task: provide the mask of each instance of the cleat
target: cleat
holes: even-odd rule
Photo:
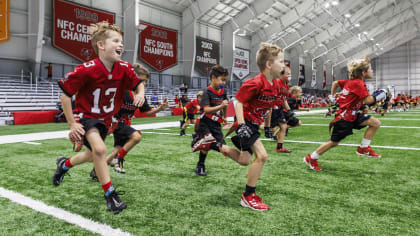
[[[127,205],[123,202],[121,200],[118,195],[116,191],[114,190],[108,196],[104,196],[107,203],[107,207],[109,211],[110,211],[114,214],[117,214],[127,208]]]
[[[90,178],[91,176],[92,180],[97,181],[99,181],[97,176],[96,173],[95,169],[93,168],[90,173]]]
[[[201,166],[197,165],[195,171],[196,175],[199,176],[206,176],[205,167],[206,166]]]
[[[83,139],[77,139],[77,138],[73,136],[72,132],[70,131],[68,135],[70,140],[73,145],[73,151],[75,152],[79,152],[83,147]]]
[[[65,174],[68,170],[64,170],[63,167],[63,165],[68,158],[62,156],[57,159],[57,168],[53,176],[52,177],[52,181],[53,185],[57,186],[60,185],[63,179]]]
[[[376,153],[372,150],[370,146],[369,146],[365,148],[363,148],[359,146],[356,152],[357,155],[362,156],[366,156],[372,158],[381,158],[381,155]]]
[[[283,147],[280,149],[276,148],[276,150],[275,148],[276,152],[283,153],[291,153],[292,151]]]
[[[321,171],[323,169],[318,166],[317,159],[312,159],[309,153],[304,159],[304,162],[313,170],[317,171]]]
[[[123,167],[124,158],[117,158],[117,162],[114,166],[114,170],[119,173],[124,174],[125,174],[125,171]]]
[[[186,136],[185,131],[186,130],[181,130],[180,132],[180,136]]]
[[[111,167],[115,167],[115,166],[118,162],[118,161],[117,157],[114,157],[110,164]]]
[[[211,143],[215,142],[217,140],[209,133],[203,137],[203,138],[196,141],[192,146],[192,152],[195,152],[199,150],[208,151],[210,148]]]
[[[248,196],[246,196],[245,197],[244,192],[241,197],[241,201],[240,203],[242,207],[247,207],[257,211],[265,211],[269,210],[269,206],[262,202],[262,201],[261,197],[260,197],[254,193]]]

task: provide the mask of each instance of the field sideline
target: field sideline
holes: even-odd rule
[[[371,144],[382,155],[382,159],[377,160],[359,157],[355,154],[356,146],[360,143],[364,130],[357,132],[343,141],[343,145],[331,150],[321,157],[320,166],[325,169],[321,172],[311,171],[302,161],[303,157],[328,139],[328,124],[330,120],[317,115],[298,116],[305,125],[290,130],[284,146],[293,150],[292,154],[279,154],[274,152],[275,142],[267,140],[263,141],[269,155],[257,187],[257,192],[272,209],[267,212],[256,212],[239,206],[240,194],[244,189],[248,167],[242,167],[219,153],[211,152],[206,160],[208,177],[196,177],[193,171],[198,158],[198,153],[191,153],[190,147],[191,137],[178,137],[179,128],[172,126],[180,117],[136,118],[133,123],[137,125],[142,124],[143,138],[140,144],[128,154],[125,163],[127,174],[122,175],[111,170],[111,177],[118,190],[126,193],[120,197],[128,204],[128,208],[120,214],[115,216],[107,212],[100,185],[89,178],[90,164],[81,165],[71,170],[59,188],[51,185],[51,176],[55,169],[55,159],[61,155],[72,156],[71,143],[65,138],[60,138],[40,140],[40,135],[27,143],[0,143],[0,156],[3,164],[0,168],[0,190],[7,189],[102,225],[135,235],[152,234],[201,234],[205,235],[272,234],[336,235],[341,234],[386,235],[418,235],[420,222],[420,179],[419,166],[420,110],[412,110],[406,113],[389,113],[383,118],[377,116],[383,124]],[[8,235],[90,235],[94,232],[106,235],[115,233],[96,231],[64,221],[52,216],[0,197],[0,214],[7,216],[0,219],[2,233]],[[57,132],[68,129],[67,124],[43,124],[36,125],[1,127],[0,139],[12,141],[8,135],[45,132]],[[156,122],[166,122],[172,125],[144,126]],[[113,139],[109,136],[106,141],[108,149],[112,147]],[[186,134],[193,132],[190,126]],[[228,146],[233,144],[227,139]]]

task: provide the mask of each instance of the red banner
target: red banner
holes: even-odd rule
[[[4,42],[9,40],[10,39],[9,28],[10,23],[9,14],[10,5],[9,4],[9,0],[0,0],[0,42]]]
[[[88,27],[92,24],[103,21],[107,21],[113,24],[114,22],[115,14],[113,13],[100,10],[61,0],[53,0],[53,21],[54,19],[53,28],[53,45],[63,51],[80,60],[85,62],[97,57],[91,45],[91,37],[88,33]]]
[[[177,64],[177,31],[164,28],[142,22],[140,22],[140,27],[144,29],[140,33],[140,39],[139,58],[158,71],[162,71]]]

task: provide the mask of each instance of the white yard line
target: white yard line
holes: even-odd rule
[[[37,145],[41,145],[41,143],[33,142],[22,142],[26,144]]]
[[[89,231],[103,235],[110,235],[108,236],[117,235],[131,235],[130,233],[124,232],[119,229],[115,229],[107,225],[99,223],[83,217],[79,215],[66,211],[62,209],[51,206],[46,205],[44,202],[27,197],[19,193],[5,189],[0,186],[0,196],[8,199],[13,202],[20,204],[33,209],[37,211],[54,217],[63,220],[67,222],[78,226]]]
[[[407,121],[420,121],[420,118],[418,119],[411,118],[413,119],[407,118],[387,118],[375,117],[378,118],[380,120],[390,120]],[[308,116],[310,117],[305,116],[301,118],[308,119],[323,119],[327,120],[327,119],[331,120],[332,119],[331,117],[327,118],[321,117],[314,117]]]

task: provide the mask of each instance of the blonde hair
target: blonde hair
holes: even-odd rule
[[[291,94],[295,94],[302,93],[302,88],[298,86],[292,86],[289,90],[289,91]]]
[[[273,62],[275,56],[276,57],[280,54],[278,53],[283,53],[283,50],[278,46],[277,45],[263,42],[260,45],[260,49],[257,51],[256,56],[256,61],[259,68],[261,72],[266,68],[266,62],[268,61]]]
[[[138,75],[142,75],[146,76],[147,79],[149,79],[150,74],[149,70],[142,65],[138,63],[134,63],[133,66],[133,68],[136,74]]]
[[[123,31],[116,25],[112,24],[112,25],[107,22],[107,21],[103,21],[95,24],[91,24],[88,31],[91,36],[91,43],[94,50],[97,55],[98,53],[97,41],[102,41],[106,39],[107,39],[108,35],[107,36],[107,31],[115,31],[123,36]]]
[[[197,93],[197,97],[202,96],[203,96],[203,91],[200,91]]]
[[[363,74],[361,73],[363,72],[367,72],[370,66],[370,59],[367,57],[362,58],[364,59],[358,59],[350,61],[347,65],[349,76],[350,79],[361,78]]]

